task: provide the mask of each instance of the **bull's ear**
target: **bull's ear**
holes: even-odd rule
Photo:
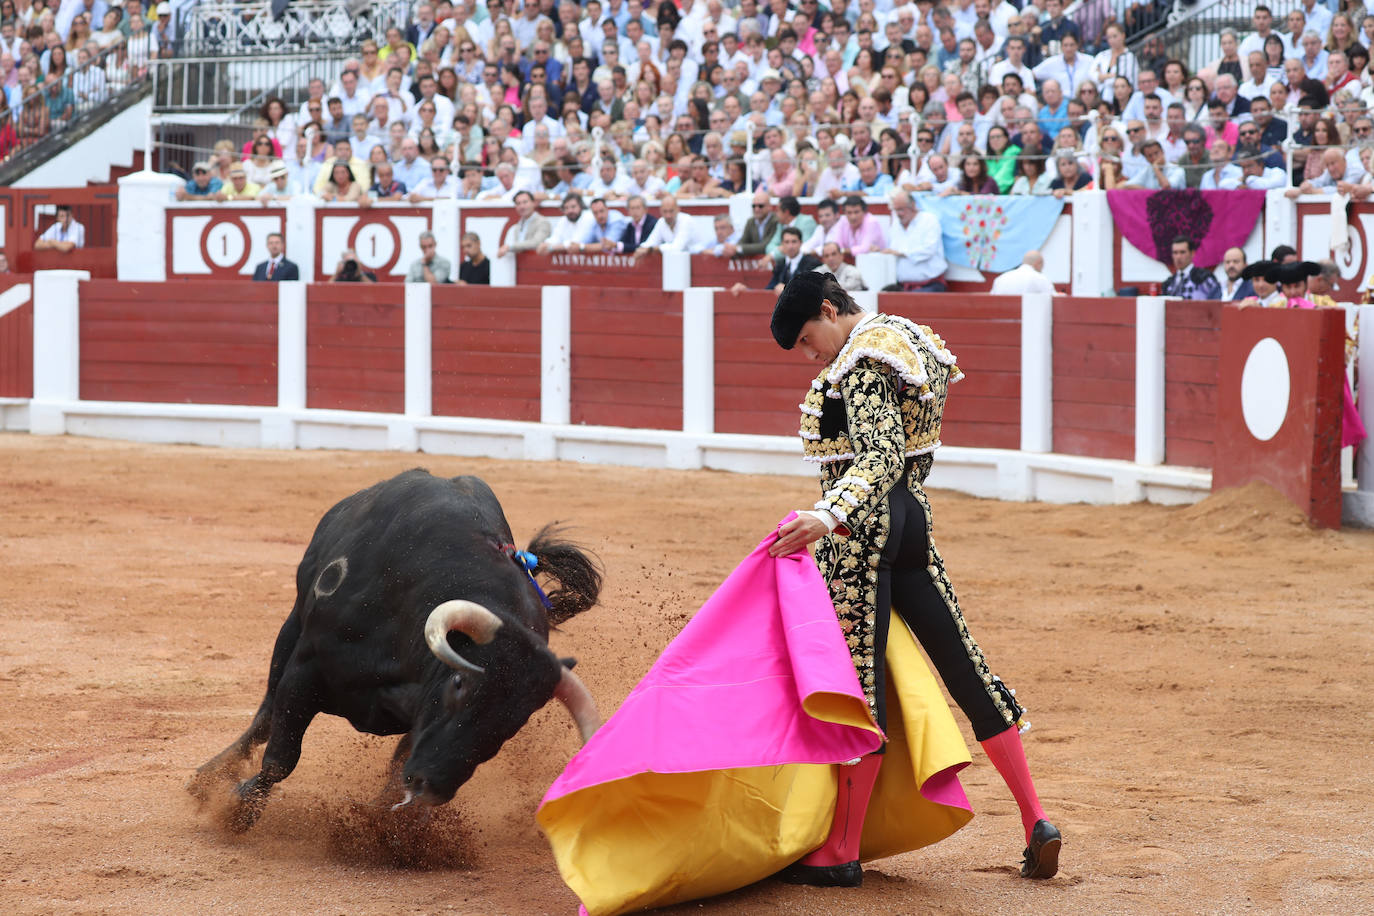
[[[577,659],[572,657],[566,657],[558,659],[563,667],[569,670],[573,669],[577,663]]]

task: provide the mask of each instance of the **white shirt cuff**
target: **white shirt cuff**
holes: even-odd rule
[[[839,523],[837,519],[827,511],[819,510],[799,510],[797,514],[810,516],[825,524],[829,532],[833,532],[838,527]]]

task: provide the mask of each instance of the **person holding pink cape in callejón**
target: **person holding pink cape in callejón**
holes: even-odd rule
[[[827,364],[801,407],[805,457],[820,467],[823,497],[816,508],[790,513],[716,590],[611,717],[575,756],[547,793],[536,815],[564,878],[590,916],[610,916],[720,894],[769,878],[825,886],[858,886],[864,877],[860,863],[918,849],[950,837],[973,816],[957,774],[970,760],[967,747],[916,640],[931,658],[1020,804],[1028,841],[1021,875],[1045,879],[1056,874],[1061,837],[1041,811],[1021,747],[1022,709],[1000,679],[992,675],[966,628],[930,536],[928,503],[921,485],[930,469],[948,384],[961,376],[953,357],[930,330],[892,316],[865,316],[830,274],[805,272],[789,281],[773,313],[772,334],[780,345]]]

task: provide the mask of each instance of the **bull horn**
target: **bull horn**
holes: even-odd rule
[[[564,704],[572,715],[579,729],[584,745],[602,724],[594,699],[584,684],[576,674],[566,667],[562,667],[561,679],[554,693],[554,697]]]
[[[433,654],[452,668],[480,675],[485,670],[465,659],[448,644],[447,634],[455,630],[463,632],[479,644],[489,644],[502,624],[499,617],[481,605],[465,600],[451,600],[438,605],[429,615],[424,630],[425,639]]]

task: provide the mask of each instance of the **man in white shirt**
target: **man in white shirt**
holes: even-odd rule
[[[85,248],[85,231],[84,226],[72,218],[72,211],[69,205],[61,204],[56,207],[56,221],[43,232],[36,241],[34,246],[34,250],[53,250],[68,253],[75,249]]]
[[[401,144],[401,158],[393,162],[393,170],[395,179],[406,185],[408,189],[414,190],[425,180],[430,177],[430,164],[419,157],[418,143],[415,139],[407,138]]]
[[[1248,59],[1249,54],[1257,51],[1262,53],[1266,40],[1270,34],[1276,34],[1284,44],[1284,58],[1293,56],[1293,45],[1289,38],[1281,33],[1274,32],[1272,28],[1273,18],[1271,10],[1268,6],[1261,4],[1255,7],[1252,13],[1252,24],[1256,30],[1239,44],[1238,53],[1242,59]]]
[[[590,211],[584,210],[581,197],[576,193],[568,193],[562,203],[563,216],[555,221],[549,238],[537,247],[539,253],[568,250],[575,246],[579,246],[586,241],[592,228],[593,218]]]
[[[943,278],[948,266],[944,253],[942,228],[938,219],[933,214],[918,210],[912,197],[904,191],[897,191],[891,197],[892,218],[887,234],[889,246],[881,251],[896,257],[896,283],[906,291],[925,292],[938,292],[947,290]]]
[[[521,128],[520,151],[527,154],[533,150],[536,126],[544,126],[548,128],[548,135],[550,140],[566,136],[566,128],[559,122],[548,116],[548,106],[547,99],[541,91],[532,90],[528,100],[528,120]]]
[[[826,242],[823,247],[821,254],[822,266],[815,268],[818,272],[822,271],[832,273],[843,288],[850,291],[861,291],[866,289],[862,276],[856,267],[844,261],[843,253],[838,243],[834,242]]]
[[[523,190],[516,180],[516,167],[509,162],[500,162],[495,169],[495,176],[497,180],[495,185],[479,193],[476,199],[482,201],[513,203],[517,194]]]
[[[1023,90],[1034,92],[1036,84],[1034,72],[1024,64],[1026,40],[1023,36],[1009,36],[1004,43],[1003,50],[1005,58],[993,64],[989,70],[987,82],[995,86],[1002,86],[1003,77],[1013,72],[1021,78]]]
[[[836,232],[839,222],[840,216],[837,204],[831,198],[823,198],[818,202],[816,214],[817,226],[809,239],[804,242],[802,249],[805,253],[817,254],[823,251],[824,246],[835,241]]]
[[[1232,150],[1226,141],[1217,137],[1208,152],[1212,168],[1202,175],[1199,190],[1229,190],[1239,188],[1243,180],[1243,175],[1239,167],[1230,162]]]
[[[990,292],[994,295],[1021,295],[1027,293],[1046,293],[1052,296],[1056,293],[1053,284],[1043,272],[1044,263],[1041,253],[1035,249],[1025,252],[1021,266],[1001,274],[994,279]]]
[[[652,250],[688,251],[703,250],[712,242],[708,241],[698,242],[694,237],[694,218],[681,212],[675,195],[665,193],[660,204],[660,217],[647,237],[634,253],[635,259],[642,259]]]
[[[1122,120],[1144,120],[1144,98],[1149,95],[1158,98],[1165,107],[1177,100],[1166,90],[1159,85],[1158,76],[1155,71],[1148,69],[1141,69],[1138,79],[1138,90],[1132,95],[1122,115]]]
[[[358,72],[347,70],[340,76],[339,85],[340,91],[337,95],[343,105],[344,116],[351,117],[356,114],[366,114],[371,100],[371,94],[366,90],[358,86]]]
[[[431,174],[420,182],[408,195],[408,200],[412,202],[421,202],[439,199],[456,199],[459,181],[451,176],[448,159],[443,156],[434,156],[430,164]]]
[[[1091,79],[1091,62],[1078,53],[1078,41],[1071,32],[1061,37],[1061,54],[1050,57],[1034,68],[1032,72],[1037,80],[1053,79],[1058,82],[1066,97],[1071,98],[1077,97],[1080,87]]]
[[[1221,275],[1217,277],[1221,290],[1221,301],[1229,302],[1241,300],[1254,293],[1253,288],[1244,276],[1246,263],[1244,251],[1236,246],[1226,250],[1221,267]]]
[[[1316,33],[1323,42],[1330,29],[1332,18],[1332,14],[1323,0],[1302,0],[1297,9],[1305,16],[1306,29]]]
[[[1169,105],[1165,114],[1165,122],[1168,128],[1163,135],[1157,138],[1165,152],[1166,161],[1170,163],[1177,163],[1187,151],[1187,146],[1183,135],[1186,124],[1184,106],[1180,103],[1176,102]]]
[[[626,193],[631,196],[636,195],[642,196],[649,200],[655,200],[664,192],[664,182],[651,172],[647,162],[642,159],[635,159],[631,165],[631,178]]]
[[[1267,167],[1262,156],[1252,156],[1239,160],[1238,164],[1242,173],[1244,186],[1251,189],[1266,190],[1286,187],[1289,182],[1289,178],[1285,170],[1275,167]]]
[[[1141,145],[1140,150],[1146,162],[1145,167],[1129,177],[1126,188],[1144,188],[1153,190],[1185,188],[1186,183],[1186,175],[1181,167],[1167,163],[1161,144],[1155,140],[1147,140]]]
[[[588,193],[609,200],[623,199],[632,196],[630,191],[631,179],[620,173],[615,159],[607,157],[600,160],[596,177],[587,188]]]
[[[1247,59],[1249,77],[1239,86],[1238,95],[1248,101],[1258,97],[1268,99],[1270,89],[1276,81],[1274,77],[1268,75],[1266,59],[1262,52],[1257,51],[1251,53]]]
[[[815,193],[817,197],[837,199],[845,195],[845,188],[855,186],[860,177],[857,167],[849,161],[846,149],[835,143],[826,151],[828,166],[817,181]]]

